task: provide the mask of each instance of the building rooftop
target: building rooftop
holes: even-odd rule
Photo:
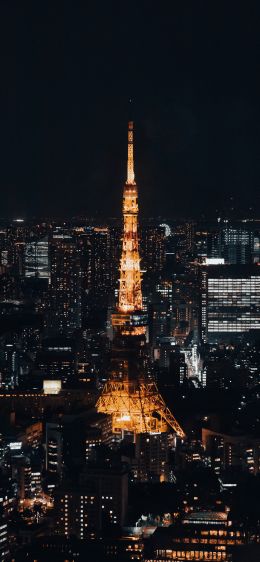
[[[183,519],[183,523],[193,524],[204,523],[221,522],[219,523],[227,522],[228,517],[228,513],[224,512],[202,511],[198,512],[193,512],[189,514]]]

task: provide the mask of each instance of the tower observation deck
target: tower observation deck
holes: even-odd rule
[[[166,431],[170,428],[180,437],[185,437],[184,432],[165,403],[154,380],[148,376],[147,371],[146,335],[147,327],[147,317],[143,310],[138,232],[138,189],[135,181],[134,166],[133,121],[129,121],[128,126],[128,146],[127,177],[123,193],[123,227],[122,250],[120,265],[119,298],[116,312],[112,316],[112,322],[114,333],[110,377],[105,385],[96,405],[98,412],[112,415],[112,432],[119,433],[126,430],[135,434],[151,432],[161,433]]]

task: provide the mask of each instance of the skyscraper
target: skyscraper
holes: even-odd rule
[[[37,277],[49,279],[50,278],[49,261],[49,245],[48,238],[44,236],[44,238],[37,240],[30,241],[25,244],[25,277]]]
[[[142,260],[142,269],[147,272],[147,276],[154,275],[158,275],[162,270],[165,264],[166,256],[166,244],[165,227],[157,224],[146,223],[142,225],[140,232],[140,249]]]
[[[252,263],[253,259],[253,253],[254,241],[253,230],[240,227],[232,227],[230,226],[222,229],[222,256],[227,264],[247,264]]]
[[[257,234],[254,230],[253,225],[247,225],[243,223],[225,224],[217,225],[217,229],[211,230],[207,233],[207,256],[210,258],[223,258],[226,264],[232,265],[233,264],[249,264],[254,262],[254,258],[255,244],[257,244]]]
[[[125,522],[128,498],[128,468],[124,463],[111,464],[108,459],[102,465],[99,461],[90,465],[80,474],[80,480],[79,485],[72,485],[71,482],[64,482],[62,486],[55,494],[55,499],[57,518],[57,533],[67,536],[74,535],[80,539],[84,539],[91,536],[92,540],[97,531],[112,529],[113,527],[122,526]]]
[[[68,335],[81,326],[81,268],[79,251],[76,243],[70,236],[60,235],[52,239],[50,255],[51,261],[51,277],[50,300],[50,328],[52,332]]]
[[[244,334],[260,329],[260,273],[259,266],[251,266],[221,265],[204,267],[201,272],[201,338],[203,342],[215,342],[221,340],[229,340],[235,337],[240,337]]]

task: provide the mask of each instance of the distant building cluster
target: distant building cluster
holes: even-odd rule
[[[123,220],[86,218],[0,221],[0,560],[6,562],[83,561],[87,560],[128,562],[132,561],[161,562],[196,560],[235,562],[260,559],[259,495],[260,491],[260,402],[259,379],[260,351],[260,221],[222,219],[207,221],[155,219],[138,220],[138,191],[134,173],[133,124],[131,120],[128,125],[128,154],[127,177],[123,193]]]
[[[173,432],[137,434],[134,444],[130,433],[115,434],[109,416],[95,413],[94,407],[101,390],[113,373],[125,372],[124,362],[130,352],[129,344],[124,354],[112,336],[112,318],[118,298],[121,243],[121,224],[117,220],[100,221],[76,219],[72,221],[2,222],[0,236],[0,389],[1,412],[0,443],[0,524],[2,560],[41,560],[38,553],[69,557],[72,546],[83,560],[87,552],[103,560],[222,560],[234,562],[244,556],[258,556],[259,535],[254,502],[260,470],[260,437],[258,380],[260,359],[260,285],[259,226],[257,222],[228,222],[206,223],[147,220],[140,224],[139,245],[141,260],[143,311],[147,320],[146,347],[142,352],[142,364],[148,378],[153,379],[185,429],[186,437],[182,442]],[[249,500],[240,508],[245,493]],[[249,516],[252,522],[249,530],[247,522]]]

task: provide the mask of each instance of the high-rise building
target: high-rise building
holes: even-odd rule
[[[257,246],[257,234],[254,230],[253,226],[247,226],[244,224],[239,223],[230,225],[231,224],[221,223],[215,228],[209,228],[207,235],[207,256],[210,258],[223,258],[226,264],[249,264],[255,262],[255,250]]]
[[[81,298],[82,296],[80,252],[76,241],[69,236],[63,235],[58,235],[52,239],[50,250],[51,278],[50,297],[49,327],[53,333],[70,334],[81,327]]]
[[[192,222],[183,222],[174,225],[173,235],[175,242],[175,247],[177,258],[185,259],[185,256],[192,254],[194,246],[194,230],[195,224]]]
[[[164,337],[169,337],[171,334],[171,326],[172,322],[171,305],[165,300],[160,300],[155,301],[150,304],[148,309],[149,311],[149,329],[150,327],[149,342],[155,347],[158,339]]]
[[[140,230],[140,252],[142,260],[142,268],[148,275],[159,274],[162,270],[164,266],[166,257],[166,243],[165,228],[162,226],[154,224],[143,224]]]
[[[91,297],[99,306],[103,306],[107,304],[108,296],[111,290],[111,280],[110,269],[111,265],[110,260],[110,232],[108,227],[96,227],[92,229],[91,242],[92,249],[91,260]]]
[[[136,465],[134,471],[137,480],[140,481],[161,482],[168,481],[169,475],[169,451],[168,434],[166,433],[150,434],[144,433],[138,435],[136,441]]]
[[[57,337],[55,338],[48,338],[43,341],[41,350],[37,352],[35,362],[36,369],[42,374],[45,379],[59,380],[68,385],[74,382],[78,364],[75,346],[75,342],[69,338],[61,337]]]
[[[169,359],[169,374],[170,378],[173,382],[174,386],[178,386],[184,383],[187,378],[188,371],[187,366],[185,359],[185,354],[180,350],[178,346],[171,351]]]
[[[92,311],[105,309],[113,299],[118,279],[119,251],[121,239],[120,229],[115,226],[106,225],[104,226],[89,226],[82,232],[78,233],[81,260],[82,274],[82,286],[83,292],[82,297],[83,317],[88,317]]]
[[[0,354],[4,360],[3,379],[4,384],[6,388],[13,388],[18,385],[19,377],[19,352],[16,343],[13,338],[9,337],[3,342],[2,342]]]
[[[4,507],[5,499],[6,498],[2,497],[0,499],[0,560],[1,562],[5,562],[9,557],[8,533],[8,525]]]
[[[25,245],[25,277],[36,277],[48,279],[50,278],[49,255],[49,242],[47,237],[41,239],[28,242]]]
[[[227,264],[247,264],[252,263],[253,259],[254,236],[252,230],[241,227],[227,227],[222,229],[221,237],[222,239],[222,256]]]
[[[185,341],[185,339],[192,330],[196,329],[197,311],[197,289],[194,277],[189,273],[183,270],[176,272],[173,276],[173,285],[172,290],[173,294],[172,301],[172,322],[173,334],[180,342]]]
[[[206,453],[210,459],[211,465],[214,470],[218,475],[231,468],[238,470],[238,469],[255,475],[260,473],[260,438],[254,435],[238,433],[238,431],[226,433],[211,430],[207,428],[202,428],[202,443]]]
[[[115,465],[105,461],[102,465],[98,463],[88,467],[80,474],[80,483],[73,486],[69,483],[64,482],[62,486],[55,494],[55,501],[57,517],[57,529],[58,533],[66,536],[75,535],[80,539],[92,538],[96,532],[107,529],[124,525],[126,518],[126,513],[128,502],[128,468],[122,463]]]
[[[164,280],[159,280],[155,285],[154,289],[149,297],[148,305],[149,333],[149,342],[154,347],[158,339],[158,338],[171,336],[172,330],[172,281],[168,279]]]
[[[18,474],[19,474],[18,482],[19,488],[19,498],[22,500],[31,498],[32,494],[32,490],[31,483],[32,479],[31,474],[31,467],[29,459],[24,458],[26,459],[23,459],[19,468]]]
[[[260,329],[260,270],[258,266],[231,266],[222,265],[214,266],[202,267],[201,274],[201,338],[203,342],[213,343],[220,340],[229,340]]]
[[[52,422],[46,422],[46,469],[48,474],[61,477],[63,468],[63,439],[62,426],[60,423]]]
[[[253,262],[256,263],[260,263],[260,234],[259,230],[254,232],[254,236],[253,255]]]

